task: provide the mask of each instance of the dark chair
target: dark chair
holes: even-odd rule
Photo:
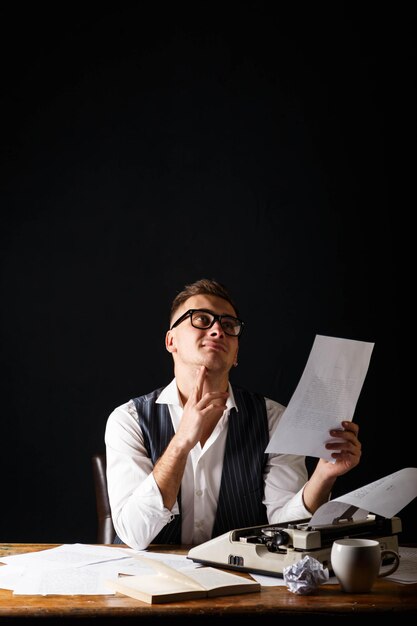
[[[106,467],[106,457],[105,453],[97,453],[92,456],[92,463],[93,477],[96,499],[97,523],[97,543],[102,544],[112,544],[116,533],[113,525],[107,488]]]

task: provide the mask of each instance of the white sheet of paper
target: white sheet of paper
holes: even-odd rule
[[[66,544],[49,549],[0,558],[5,565],[0,566],[0,588],[13,590],[15,595],[48,595],[52,594],[71,595],[114,595],[104,583],[106,579],[113,578],[117,579],[120,574],[141,575],[154,573],[153,569],[148,567],[134,556],[143,554],[147,559],[158,560],[178,571],[201,568],[201,564],[195,564],[184,555],[157,553],[150,553],[146,551],[135,551],[129,548],[106,547],[83,544]]]
[[[417,496],[417,468],[413,467],[408,467],[400,470],[333,500],[360,507],[373,513],[389,518],[395,515]]]
[[[277,426],[266,449],[266,453],[284,453],[311,456],[333,461],[332,452],[325,448],[326,442],[338,440],[329,436],[329,430],[333,428],[341,429],[341,421],[352,421],[358,398],[369,366],[374,343],[354,340],[316,335],[307,363],[296,389]]]
[[[404,584],[411,584],[417,582],[417,548],[405,547],[399,547],[400,561],[400,566],[395,572],[387,577],[387,579]]]
[[[13,590],[17,584],[20,578],[24,572],[25,568],[20,566],[7,566],[3,565],[5,566],[0,566],[0,589]]]
[[[53,594],[64,595],[109,595],[111,593],[104,583],[103,578],[99,572],[88,567],[67,567],[63,569],[43,569],[39,570],[31,567],[26,569],[25,573],[19,579],[15,585],[14,590],[14,595],[49,595]]]
[[[0,556],[0,563],[26,566],[35,565],[45,568],[47,567],[61,569],[65,566],[79,567],[85,565],[126,558],[131,557],[135,550],[128,548],[121,548],[84,544],[64,544],[53,548],[33,552],[7,556]]]
[[[312,526],[332,523],[333,519],[345,511],[349,505],[357,506],[364,511],[390,518],[395,515],[417,496],[417,468],[409,467],[393,473],[328,502],[319,507],[308,523]]]

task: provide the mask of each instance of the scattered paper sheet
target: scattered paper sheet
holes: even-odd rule
[[[329,436],[329,430],[333,428],[341,428],[341,421],[352,421],[358,398],[369,366],[374,343],[316,335],[306,366],[297,387],[276,428],[266,449],[266,453],[281,453],[296,454],[321,458],[333,462],[332,453],[324,447],[327,442],[338,440]]]
[[[71,566],[76,567],[96,563],[115,560],[132,556],[134,550],[127,548],[116,548],[96,545],[80,544],[64,544],[59,546],[39,551],[8,556],[0,556],[0,563],[13,563],[13,565],[26,565],[35,564],[39,567],[57,568],[61,569],[65,566]]]
[[[398,569],[392,574],[387,577],[387,579],[404,584],[411,584],[417,582],[417,548],[405,547],[399,547],[400,560],[400,564]]]
[[[81,544],[65,544],[57,547],[29,553],[0,557],[0,563],[5,563],[0,569],[0,588],[12,590],[15,595],[112,595],[114,594],[103,581],[113,578],[117,580],[120,574],[135,575],[149,575],[154,573],[153,569],[143,563],[137,556],[144,555],[150,560],[160,561],[176,570],[199,568],[200,564],[192,565],[185,555],[150,553],[131,549]]]
[[[21,567],[8,565],[9,566],[0,566],[0,589],[14,590],[15,586],[18,584],[20,576],[24,573],[25,568]]]
[[[99,571],[92,570],[87,567],[67,567],[63,569],[38,569],[30,566],[24,573],[15,584],[13,591],[15,595],[109,595],[109,589],[104,585],[104,580]]]

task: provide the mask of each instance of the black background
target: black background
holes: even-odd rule
[[[90,455],[103,448],[107,415],[119,404],[171,381],[171,357],[163,347],[170,302],[184,284],[207,275],[225,283],[238,303],[246,327],[232,381],[287,404],[299,380],[316,333],[376,342],[355,415],[364,449],[361,464],[337,482],[335,497],[400,469],[417,465],[409,404],[401,346],[408,343],[401,288],[404,240],[409,226],[404,217],[414,203],[399,198],[415,168],[408,155],[415,147],[415,3],[400,3],[385,9],[378,3],[205,3],[155,3],[149,8],[94,9],[86,7],[1,9],[2,104],[1,219],[1,542],[93,542],[97,531]],[[402,510],[403,540],[414,540],[416,501]]]

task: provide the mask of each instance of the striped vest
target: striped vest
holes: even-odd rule
[[[233,386],[233,392],[238,410],[232,409],[228,421],[228,428],[217,510],[212,535],[214,537],[234,529],[267,523],[266,509],[262,502],[264,491],[264,482],[263,477],[267,456],[264,452],[269,440],[269,433],[265,400],[261,395],[255,394],[241,388]],[[154,465],[165,450],[174,434],[173,428],[168,406],[155,403],[163,388],[161,388],[149,394],[134,399],[138,415],[138,421],[143,433],[145,446]],[[158,544],[181,544],[181,513],[162,529],[152,542]],[[178,493],[178,504],[181,512],[181,491]]]

